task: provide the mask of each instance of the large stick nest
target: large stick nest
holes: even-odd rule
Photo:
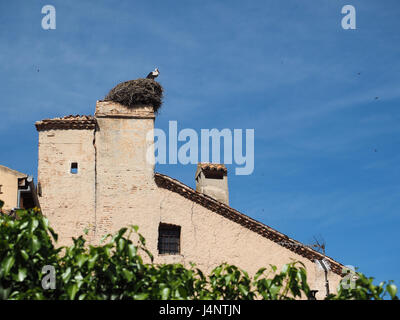
[[[110,100],[121,104],[131,108],[137,107],[141,105],[150,105],[154,107],[154,111],[157,112],[161,106],[162,102],[163,94],[163,89],[161,85],[157,82],[151,79],[147,79],[139,78],[141,79],[132,80],[120,83],[112,89],[110,91],[105,98],[105,100]]]

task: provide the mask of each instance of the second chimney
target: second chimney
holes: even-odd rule
[[[227,168],[222,164],[203,163],[199,163],[196,172],[195,176],[196,184],[196,191],[202,193],[211,197],[229,206],[229,197],[227,175]]]

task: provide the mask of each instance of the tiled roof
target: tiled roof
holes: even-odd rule
[[[220,202],[206,195],[196,191],[175,179],[159,173],[155,173],[155,182],[160,187],[179,194],[188,199],[199,204],[208,209],[228,219],[235,222],[252,231],[276,243],[289,250],[314,262],[316,259],[321,260],[325,258],[330,264],[332,272],[342,276],[342,271],[344,266],[331,258],[324,255],[276,230],[255,220],[223,203]]]
[[[217,171],[224,171],[222,172],[227,173],[227,169],[224,164],[220,164],[206,163],[198,163],[198,168],[200,168],[204,170]]]
[[[38,131],[44,130],[61,129],[74,129],[79,130],[90,129],[94,129],[96,126],[96,120],[93,116],[81,115],[70,115],[60,118],[46,119],[36,122],[35,125]]]

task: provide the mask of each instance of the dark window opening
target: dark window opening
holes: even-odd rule
[[[180,239],[181,227],[176,225],[164,224],[160,223],[159,227],[158,250],[159,254],[180,254]]]
[[[2,189],[2,185],[0,185],[0,194],[2,194],[3,193],[1,189]]]
[[[31,192],[21,192],[20,199],[19,208],[28,209],[33,208],[35,207],[35,203]]]
[[[224,175],[224,172],[220,171],[204,171],[205,178],[210,179],[223,179]]]
[[[77,174],[78,172],[78,164],[77,162],[73,162],[72,164],[71,162],[71,168],[70,173],[73,174]]]

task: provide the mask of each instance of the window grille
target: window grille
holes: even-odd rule
[[[167,224],[160,224],[159,227],[158,250],[159,254],[180,254],[180,237],[181,227],[179,226]]]

